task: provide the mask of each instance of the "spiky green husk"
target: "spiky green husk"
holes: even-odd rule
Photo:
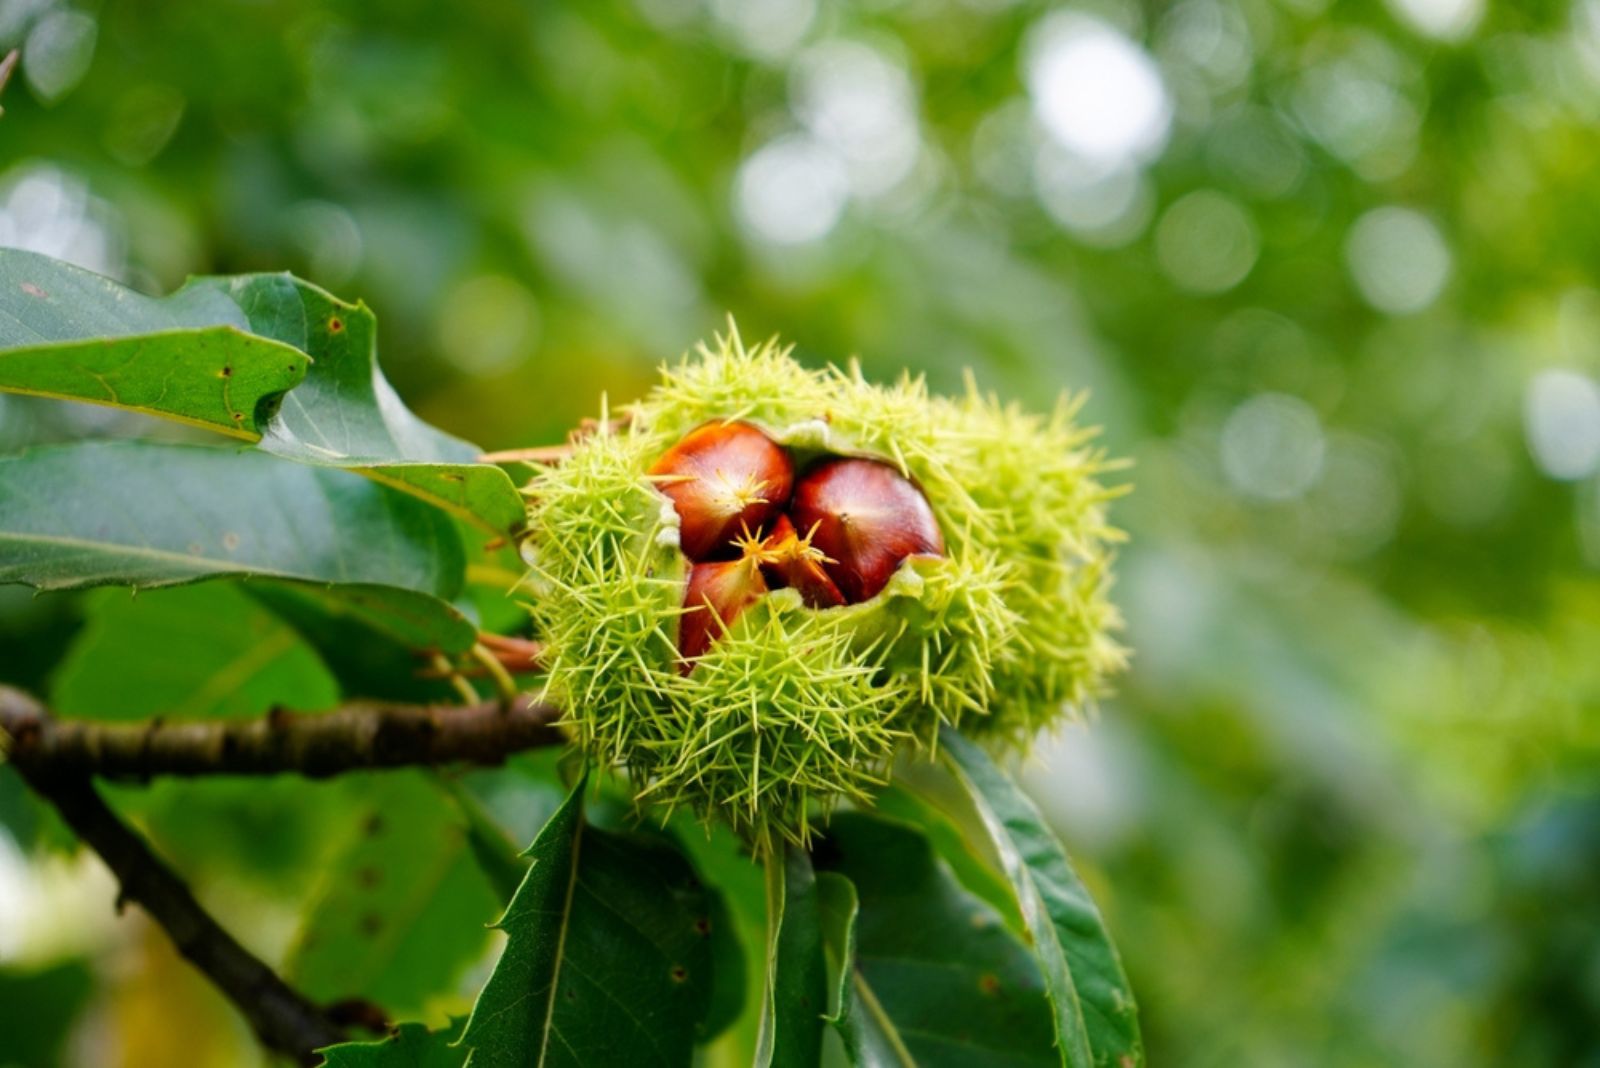
[[[804,842],[814,815],[844,798],[868,800],[901,744],[929,745],[941,720],[997,744],[1017,746],[1091,698],[1124,660],[1107,591],[1113,530],[1106,521],[1105,461],[1065,400],[1050,417],[1033,416],[970,388],[960,399],[931,398],[918,378],[879,388],[853,372],[805,370],[772,342],[748,349],[733,332],[663,374],[663,382],[631,409],[626,427],[589,436],[560,464],[541,471],[532,488],[528,542],[535,625],[546,644],[549,692],[568,709],[563,721],[591,760],[628,770],[640,797],[723,817],[763,848],[781,836]],[[675,640],[686,575],[672,506],[643,476],[655,459],[687,432],[711,420],[753,422],[804,460],[824,452],[871,456],[892,462],[922,487],[946,536],[947,558],[913,558],[872,601],[822,612],[805,608],[793,591],[776,591],[739,617],[686,677],[678,672]]]

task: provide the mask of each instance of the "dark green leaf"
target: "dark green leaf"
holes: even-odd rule
[[[256,453],[122,440],[47,447],[0,459],[0,583],[21,583],[48,590],[108,584],[153,587],[219,577],[262,578],[297,582],[309,597],[336,597],[341,609],[411,646],[458,650],[471,646],[476,630],[449,602],[460,590],[464,565],[459,538],[450,519],[410,498],[342,471],[302,467]]]
[[[49,704],[57,714],[98,719],[143,719],[160,715],[175,719],[254,716],[279,706],[308,711],[331,707],[340,699],[336,681],[298,633],[233,585],[215,582],[146,592],[136,597],[119,590],[100,590],[86,600],[86,622],[54,675]]]
[[[855,888],[848,878],[836,872],[824,871],[817,874],[818,907],[824,954],[827,995],[827,1012],[824,1019],[837,1030],[844,1042],[850,1064],[862,1064],[857,1015],[856,997],[853,982],[856,969],[856,923],[860,904]]]
[[[691,1060],[697,1021],[704,1018],[710,994],[709,918],[700,885],[682,855],[659,839],[604,832],[586,825],[581,808],[586,775],[543,829],[528,853],[534,864],[498,926],[509,935],[504,953],[475,1005],[464,1036],[473,1068],[573,1065],[683,1066]]]
[[[737,1021],[746,1002],[747,974],[745,949],[728,902],[729,894],[718,887],[707,884],[705,888],[712,963],[712,987],[705,1015],[697,1031],[697,1040],[703,1043],[713,1040]]]
[[[343,303],[315,286],[282,273],[196,279],[166,299],[149,298],[106,278],[34,253],[0,248],[0,389],[67,398],[137,410],[256,440],[264,451],[318,466],[351,468],[503,536],[523,523],[523,501],[507,474],[495,465],[475,463],[478,448],[429,426],[408,410],[377,367],[375,318],[364,305]]]
[[[464,822],[469,850],[480,871],[493,889],[497,901],[501,906],[510,901],[526,875],[528,866],[510,840],[471,792],[459,783],[443,776],[435,776],[436,785],[454,802]]]
[[[0,968],[0,1064],[17,1068],[51,1068],[64,1062],[65,1047],[74,1023],[94,991],[94,980],[89,965],[82,961],[71,961],[36,969]]]
[[[479,869],[468,845],[468,827],[457,809],[422,772],[396,772],[363,780],[360,792],[362,811],[351,840],[324,871],[322,891],[304,920],[286,969],[294,985],[320,1003],[359,995],[402,1017],[420,1013],[434,997],[452,992],[462,971],[483,955],[489,943],[488,929],[502,901]]]
[[[381,1041],[345,1043],[318,1051],[324,1054],[326,1068],[462,1068],[467,1054],[465,1048],[454,1044],[459,1038],[464,1021],[457,1019],[445,1030],[431,1031],[421,1023],[406,1023],[399,1025],[396,1033]]]
[[[1036,948],[1054,1010],[1062,1063],[1072,1068],[1102,1066],[1125,1068],[1144,1064],[1136,1005],[1117,953],[1096,906],[1074,872],[1062,848],[1034,805],[982,751],[951,729],[941,731],[941,750],[946,763],[966,790],[996,848],[1017,897],[1026,928]]]
[[[995,872],[997,860],[989,856],[993,849],[981,827],[963,824],[949,815],[944,805],[932,803],[923,792],[944,789],[958,792],[960,788],[933,766],[912,760],[896,769],[895,781],[875,799],[874,810],[919,828],[938,854],[952,869],[964,887],[981,898],[1002,915],[1013,930],[1021,935],[1023,927],[1015,896],[1006,880]]]
[[[295,629],[319,655],[336,680],[344,696],[419,703],[460,699],[449,679],[422,673],[428,665],[418,651],[436,648],[448,653],[465,652],[477,637],[475,628],[456,608],[424,595],[380,587],[321,586],[251,580],[240,587]]]
[[[317,287],[283,273],[197,280],[192,286],[226,295],[247,317],[251,329],[310,354],[315,360],[303,383],[286,397],[275,417],[263,429],[262,450],[306,463],[353,468],[501,534],[522,525],[525,506],[507,474],[496,466],[474,462],[480,450],[424,423],[406,408],[377,366],[375,317],[365,305],[343,303]]]
[[[818,875],[831,959],[850,959],[849,915],[858,893],[853,968],[833,976],[834,1015],[856,1064],[878,1066],[949,1066],[974,1064],[1036,1068],[1060,1063],[1042,978],[1028,951],[992,907],[963,888],[917,828],[880,817],[848,812],[836,815],[816,853],[829,870]],[[847,895],[834,881],[842,875],[855,890]]]
[[[750,855],[747,846],[722,822],[706,826],[681,809],[669,824],[683,844],[703,882],[717,890],[727,919],[719,923],[715,908],[712,915],[713,993],[703,1040],[716,1039],[713,1063],[752,1063],[761,1027],[761,1014],[742,1009],[759,1005],[763,996],[766,954],[763,868]],[[723,1020],[731,1015],[730,1024],[724,1028]]]
[[[821,1052],[823,1017],[827,1009],[826,971],[822,943],[815,877],[809,857],[799,849],[784,845],[766,861],[767,940],[766,983],[756,1061],[757,1068],[816,1068]]]
[[[310,362],[301,348],[255,334],[238,304],[211,287],[189,286],[163,299],[147,298],[106,278],[35,253],[0,248],[0,389],[111,405],[167,417],[250,439],[261,433],[258,410],[270,410],[272,399],[302,381]]]

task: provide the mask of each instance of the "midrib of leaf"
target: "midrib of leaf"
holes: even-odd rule
[[[916,1063],[903,1042],[898,1029],[889,1017],[871,987],[858,967],[852,966],[853,984],[863,1005],[878,1025],[883,1036],[901,1063],[908,1068],[916,1068]]]
[[[1054,1007],[1051,1018],[1064,1068],[1094,1068],[1095,1062],[1089,1043],[1084,1013],[1072,976],[1071,968],[1051,914],[1030,866],[1010,832],[989,804],[982,802],[984,794],[959,760],[952,755],[953,742],[946,740],[944,755],[947,768],[977,804],[978,816],[996,842],[1008,842],[1011,848],[1002,850],[1001,860],[1008,876],[1018,890],[1022,915],[1035,951],[1045,965],[1041,970]]]
[[[547,1061],[550,1037],[554,1030],[555,1014],[559,984],[565,958],[565,943],[571,924],[572,913],[578,881],[579,867],[586,821],[580,811],[575,828],[571,856],[554,961],[544,1018],[537,1064],[542,1067]]]
[[[19,534],[0,530],[0,541],[8,541],[78,548],[100,552],[115,549],[132,556],[153,560],[211,565],[224,570],[238,570],[238,564],[234,561],[113,541],[101,541],[42,534]],[[289,572],[261,567],[252,567],[247,570],[254,575],[292,579],[301,577]],[[84,576],[74,576],[73,582],[81,581]]]
[[[70,402],[94,404],[138,413],[222,435],[237,440],[253,443],[260,441],[260,435],[233,427],[176,414],[168,410],[141,405],[124,404],[115,399],[115,392],[107,386],[108,392],[112,393],[112,399],[100,401],[75,395],[44,390],[7,386],[2,392]]]

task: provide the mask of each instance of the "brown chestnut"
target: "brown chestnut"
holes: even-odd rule
[[[688,675],[694,663],[742,612],[768,590],[755,556],[744,556],[737,560],[700,563],[691,567],[686,585],[684,604],[686,610],[679,620],[678,646],[681,672]]]
[[[661,456],[649,472],[654,484],[671,499],[680,518],[680,546],[690,560],[700,562],[728,555],[737,536],[745,529],[757,530],[786,505],[793,485],[793,464],[785,451],[757,428],[744,422],[719,422],[699,426]]]
[[[822,565],[849,603],[865,601],[880,592],[906,557],[916,554],[944,555],[944,542],[929,503],[919,488],[888,463],[858,458],[826,460],[809,469],[797,482],[789,513],[796,528],[808,532],[810,543],[830,561]]]

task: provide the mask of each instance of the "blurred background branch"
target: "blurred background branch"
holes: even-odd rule
[[[83,773],[57,774],[39,767],[16,766],[25,781],[104,862],[118,881],[117,908],[131,901],[141,906],[167,933],[180,954],[208,978],[242,1014],[267,1048],[289,1055],[300,1064],[313,1065],[322,1060],[313,1051],[343,1040],[344,1034],[327,1013],[292,988],[216,922],[199,903],[186,883],[152,851],[142,837],[116,817]]]

